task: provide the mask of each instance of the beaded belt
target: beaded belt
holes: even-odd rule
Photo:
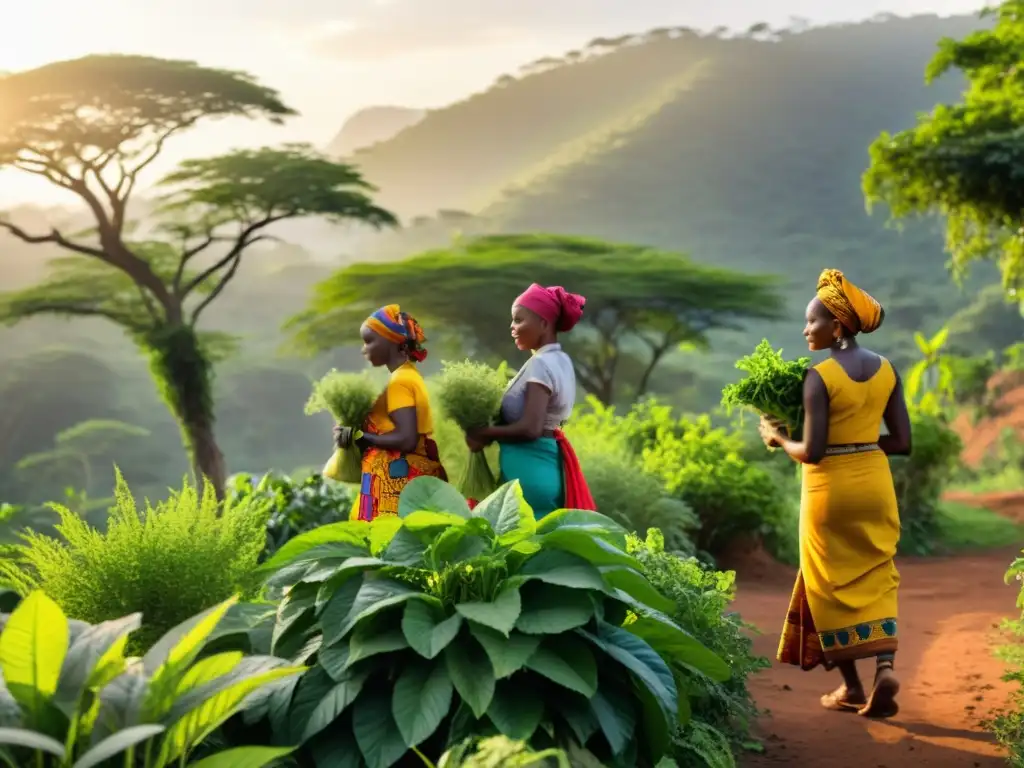
[[[869,444],[845,445],[840,445],[828,446],[825,452],[826,456],[854,454],[857,453],[875,451],[880,449],[877,443],[871,443]]]

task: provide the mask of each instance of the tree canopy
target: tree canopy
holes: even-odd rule
[[[993,28],[977,31],[960,40],[944,38],[925,73],[928,84],[956,69],[967,77],[969,85],[958,104],[936,106],[930,113],[919,116],[916,127],[894,134],[882,133],[870,147],[871,164],[862,181],[868,205],[886,204],[894,220],[915,215],[940,215],[946,220],[946,245],[955,275],[962,276],[974,260],[989,259],[999,263],[1007,296],[1024,300],[1019,293],[1024,284],[1024,74],[1024,0],[1010,0],[984,12],[996,16]]]
[[[583,322],[565,341],[573,356],[581,386],[605,402],[612,402],[616,388],[628,387],[635,397],[647,392],[651,374],[666,355],[682,347],[705,346],[709,330],[739,327],[749,319],[777,317],[783,308],[774,279],[698,265],[682,255],[648,247],[566,236],[536,234],[483,237],[398,262],[349,265],[318,286],[309,310],[290,322],[301,348],[314,353],[356,342],[361,321],[378,305],[395,302],[427,324],[428,338],[461,340],[463,348],[497,359],[509,359],[513,351],[508,330],[511,302],[532,282],[563,286],[588,298]]]
[[[0,227],[27,244],[52,243],[73,255],[52,262],[49,278],[34,287],[0,297],[0,322],[12,323],[39,314],[104,317],[123,327],[148,355],[156,383],[182,428],[198,474],[207,476],[221,493],[226,473],[213,433],[210,338],[202,339],[196,325],[204,310],[219,297],[238,272],[244,253],[268,236],[267,228],[282,220],[316,215],[337,221],[353,220],[375,227],[394,225],[395,217],[372,203],[371,188],[351,166],[333,162],[308,145],[239,150],[217,157],[186,161],[160,181],[159,224],[148,239],[131,239],[128,205],[141,173],[158,157],[167,139],[206,118],[241,117],[280,120],[295,113],[276,94],[245,73],[200,67],[196,63],[137,56],[105,55],[56,63],[0,79],[0,164],[40,176],[80,197],[96,223],[92,233],[32,232],[1,218]]]

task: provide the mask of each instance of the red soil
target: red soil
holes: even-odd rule
[[[900,714],[887,721],[871,721],[853,714],[829,712],[819,706],[819,697],[839,684],[838,673],[808,672],[775,663],[751,682],[758,706],[769,711],[759,724],[766,752],[742,757],[743,768],[789,765],[836,768],[900,768],[911,765],[932,768],[1000,768],[1006,764],[997,745],[979,723],[1005,705],[1012,687],[1000,680],[1005,668],[992,652],[1001,640],[998,623],[1013,615],[1017,585],[1007,586],[1002,577],[1011,560],[1020,554],[1020,545],[1005,550],[947,558],[903,558],[898,562],[902,577],[900,612],[901,643],[896,668],[902,684]],[[736,610],[765,634],[754,639],[756,652],[774,658],[795,571],[772,561],[762,550],[749,546],[732,553],[727,560],[740,574]],[[1023,494],[1015,494],[1012,504],[995,498],[984,501],[1024,516]],[[864,661],[861,674],[869,681],[873,665]]]

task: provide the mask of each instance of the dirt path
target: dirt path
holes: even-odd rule
[[[1005,702],[1010,687],[1000,681],[1003,665],[992,656],[999,621],[1013,612],[1016,586],[1004,585],[1002,578],[1008,563],[1021,552],[1019,546],[1000,551],[950,558],[904,559],[898,563],[903,578],[900,599],[900,651],[897,656],[897,671],[902,684],[900,715],[889,721],[869,721],[858,716],[824,711],[817,702],[821,694],[839,685],[838,673],[806,672],[776,664],[753,680],[752,689],[760,707],[769,711],[759,726],[767,751],[742,758],[742,768],[786,765],[837,768],[898,768],[911,765],[934,768],[1000,768],[1006,764],[993,740],[978,723]],[[789,568],[763,562],[746,573],[741,569],[736,610],[765,634],[755,640],[756,651],[773,659],[792,584]],[[865,661],[861,674],[870,673],[873,665]]]

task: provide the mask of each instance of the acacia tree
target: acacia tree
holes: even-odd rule
[[[962,279],[973,261],[985,259],[999,263],[1007,297],[1023,300],[1020,291],[1024,286],[1024,140],[1024,0],[1010,0],[982,13],[997,17],[993,27],[970,34],[962,40],[943,39],[924,76],[928,84],[955,69],[967,77],[969,85],[958,104],[937,106],[929,113],[920,116],[915,127],[895,134],[883,133],[870,146],[871,163],[863,178],[863,189],[868,205],[886,204],[894,221],[912,216],[939,215],[946,219],[946,243],[954,276]]]
[[[647,392],[655,368],[675,349],[706,345],[709,330],[740,327],[746,319],[778,317],[783,305],[770,278],[698,265],[681,255],[642,246],[618,244],[583,238],[551,235],[485,236],[445,250],[431,251],[405,261],[379,264],[355,264],[344,268],[318,286],[308,311],[290,321],[300,347],[313,353],[353,343],[359,323],[380,303],[398,302],[428,323],[431,338],[455,339],[473,351],[495,359],[508,359],[511,347],[508,328],[510,307],[515,297],[532,282],[562,285],[588,298],[583,324],[564,340],[572,354],[580,386],[607,404],[613,403],[617,389],[626,384],[637,398]]]
[[[395,224],[394,216],[371,203],[371,188],[352,167],[332,162],[305,145],[235,151],[219,157],[186,161],[162,180],[158,224],[147,238],[132,239],[128,208],[142,172],[156,160],[168,139],[203,120],[230,117],[262,118],[277,122],[295,114],[276,94],[245,73],[200,67],[196,63],[137,56],[103,55],[56,63],[0,79],[0,165],[44,178],[80,198],[96,227],[92,233],[29,232],[10,220],[0,220],[0,228],[26,243],[58,245],[70,255],[53,263],[49,279],[29,289],[2,297],[0,318],[12,323],[39,314],[104,317],[121,326],[148,356],[155,382],[181,428],[197,477],[206,476],[221,496],[227,471],[214,434],[211,382],[215,338],[200,332],[197,325],[204,310],[224,292],[251,246],[268,238],[267,228],[281,220],[310,216],[359,221],[377,227]]]

